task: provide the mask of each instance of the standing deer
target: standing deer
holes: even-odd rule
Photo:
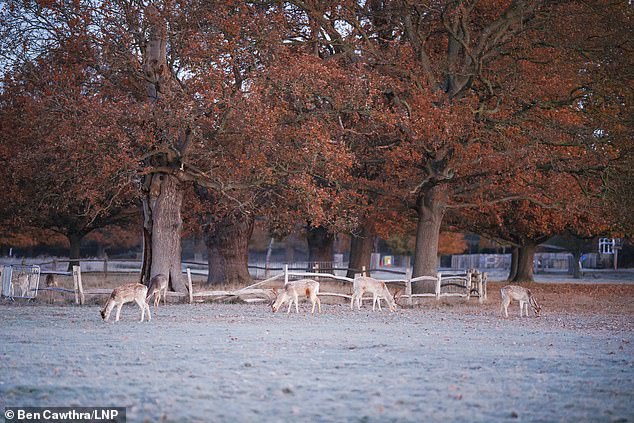
[[[370,277],[360,276],[354,279],[353,284],[353,293],[351,301],[351,309],[354,309],[354,302],[356,301],[358,310],[360,310],[363,296],[365,292],[372,293],[373,297],[373,312],[377,303],[378,305],[379,311],[382,311],[380,303],[380,299],[383,298],[387,302],[390,312],[394,312],[396,309],[396,304],[395,299],[389,291],[385,283]]]
[[[526,288],[514,285],[508,285],[500,289],[502,301],[500,313],[508,317],[508,307],[513,300],[518,301],[520,306],[520,317],[522,317],[525,311],[527,318],[529,314],[528,310],[529,304],[534,311],[536,316],[540,316],[541,311],[541,307],[537,302],[531,292],[531,291]]]
[[[101,312],[102,319],[106,321],[109,319],[111,312],[116,305],[117,307],[116,317],[115,321],[119,321],[120,313],[123,304],[134,301],[140,307],[142,312],[141,317],[141,323],[144,319],[144,316],[146,309],[148,314],[148,321],[151,321],[150,307],[146,302],[147,286],[137,283],[131,283],[129,284],[121,285],[113,290],[107,302]]]
[[[289,301],[289,305],[287,314],[290,312],[293,301],[295,302],[296,312],[299,313],[298,306],[298,298],[300,295],[310,299],[312,304],[312,308],[311,312],[313,315],[317,304],[319,313],[321,313],[321,308],[320,299],[318,298],[319,288],[319,282],[308,279],[301,279],[303,280],[291,281],[284,285],[282,293],[278,293],[277,289],[272,289],[277,298],[271,305],[273,312],[277,312],[281,305],[287,301]]]
[[[146,300],[149,302],[150,298],[154,295],[154,306],[157,307],[160,302],[161,296],[161,292],[163,296],[164,306],[166,303],[166,295],[168,287],[168,278],[163,274],[156,274],[150,281],[148,292]]]

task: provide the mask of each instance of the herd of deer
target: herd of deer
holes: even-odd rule
[[[101,312],[102,318],[107,321],[113,309],[117,306],[116,319],[118,322],[123,304],[130,302],[136,302],[141,309],[141,320],[143,322],[146,310],[148,314],[148,320],[152,320],[149,305],[150,298],[154,297],[154,304],[157,308],[162,294],[164,304],[169,281],[165,275],[159,274],[151,279],[149,287],[138,283],[133,283],[120,286],[114,289]],[[288,310],[289,314],[294,301],[297,314],[299,312],[298,301],[300,296],[310,299],[312,306],[311,314],[314,314],[316,305],[321,314],[321,304],[318,297],[319,291],[319,282],[308,279],[287,282],[279,293],[277,289],[272,289],[275,299],[269,303],[273,312],[277,312],[284,303],[288,302]],[[381,311],[381,299],[385,300],[391,313],[396,310],[396,300],[399,296],[399,290],[393,296],[384,282],[370,277],[360,276],[354,279],[352,296],[350,305],[353,310],[355,303],[360,311],[364,293],[373,294],[373,312],[376,307]],[[508,307],[513,300],[519,302],[520,308],[520,317],[529,315],[529,305],[533,310],[536,316],[540,316],[541,308],[528,288],[512,285],[501,288],[502,303],[500,313],[508,317]]]

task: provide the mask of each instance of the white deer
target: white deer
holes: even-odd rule
[[[298,298],[300,295],[309,298],[312,304],[312,308],[311,312],[313,315],[317,304],[319,313],[321,313],[321,308],[320,299],[318,298],[319,288],[319,282],[308,279],[301,279],[303,280],[291,281],[285,284],[281,293],[278,293],[277,289],[272,289],[276,297],[275,301],[271,303],[272,311],[277,312],[282,304],[288,301],[289,303],[287,314],[289,313],[294,300],[295,304],[296,312],[299,313],[298,304]]]
[[[358,276],[353,280],[353,293],[351,301],[351,309],[354,309],[354,303],[356,299],[357,309],[360,310],[363,296],[366,292],[373,294],[373,312],[378,302],[379,311],[382,311],[380,301],[382,298],[387,302],[390,312],[394,312],[396,308],[395,296],[392,295],[383,281],[380,281],[370,277]]]
[[[150,298],[154,295],[154,306],[157,307],[160,302],[161,295],[163,295],[164,306],[166,303],[166,295],[168,287],[168,278],[163,274],[156,274],[150,281],[148,292],[146,300],[149,302]]]
[[[120,314],[123,304],[134,301],[140,307],[142,312],[141,317],[141,322],[144,320],[145,310],[148,314],[148,321],[151,321],[150,307],[146,302],[147,286],[137,283],[132,283],[128,284],[122,285],[113,290],[107,302],[101,312],[102,319],[108,321],[112,310],[117,306],[117,309],[115,321],[119,321]]]
[[[530,305],[534,311],[536,316],[540,316],[541,311],[541,307],[537,302],[531,292],[531,291],[526,288],[514,285],[508,285],[500,289],[502,301],[500,313],[508,317],[508,307],[513,300],[518,301],[520,306],[520,317],[522,317],[525,312],[527,318],[529,314],[528,309],[529,305]]]

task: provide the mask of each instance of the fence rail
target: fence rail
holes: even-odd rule
[[[418,297],[434,297],[439,300],[442,297],[460,296],[468,299],[472,296],[477,296],[481,304],[487,297],[487,290],[488,274],[480,272],[474,268],[463,272],[438,272],[436,276],[422,276],[414,278],[411,277],[411,271],[406,272],[404,278],[400,279],[393,279],[381,280],[387,284],[402,284],[406,287],[404,296],[407,298],[409,307],[413,305],[413,298]],[[353,282],[353,279],[332,274],[325,273],[305,272],[295,272],[286,267],[284,268],[284,279],[286,284],[291,276],[304,277],[325,277],[346,282]],[[434,293],[425,293],[413,294],[412,283],[419,282],[434,282],[435,286]],[[319,295],[328,296],[338,296],[351,299],[350,295],[320,291]],[[465,292],[450,292],[444,289],[451,286],[458,288]]]
[[[368,269],[363,268],[356,274],[367,275],[379,272],[402,276],[401,278],[381,279],[384,283],[404,286],[405,292],[402,296],[406,298],[409,306],[413,306],[413,299],[419,297],[432,297],[436,298],[458,296],[469,298],[473,296],[478,296],[481,303],[487,296],[487,274],[474,269],[463,271],[438,272],[436,276],[423,276],[412,278],[411,270],[404,272],[382,269]],[[213,300],[233,298],[240,298],[248,302],[270,300],[270,290],[256,288],[283,278],[285,284],[293,277],[325,278],[340,281],[346,283],[353,283],[354,279],[335,273],[337,271],[348,271],[348,268],[323,266],[315,265],[310,272],[307,264],[278,267],[269,267],[266,271],[281,271],[283,272],[248,286],[234,291],[212,290],[193,292],[191,274],[196,273],[200,274],[200,269],[192,269],[188,266],[207,266],[207,263],[193,262],[183,262],[183,273],[187,274],[188,293],[168,292],[169,297],[188,297],[189,302],[209,298]],[[74,266],[72,272],[63,272],[55,270],[41,270],[42,274],[73,275],[73,292],[75,296],[75,304],[85,304],[85,295],[109,295],[113,290],[100,288],[84,290],[82,280],[82,266]],[[433,292],[413,294],[412,284],[425,282],[434,283],[434,288]],[[323,291],[318,294],[324,296],[333,296],[351,299],[351,295],[335,292],[327,292]],[[105,262],[104,267],[107,273],[107,261],[101,260],[82,260],[83,263]],[[45,289],[56,292],[67,292],[70,290],[56,289]],[[40,263],[44,265],[61,262],[60,261]],[[139,262],[131,259],[124,262]]]

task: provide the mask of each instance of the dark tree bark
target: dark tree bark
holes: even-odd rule
[[[507,279],[509,281],[513,281],[515,277],[517,274],[518,263],[519,249],[518,247],[512,247],[511,259],[511,263],[509,275]]]
[[[576,279],[581,279],[582,276],[582,272],[579,265],[581,259],[582,253],[582,251],[578,249],[574,249],[572,253],[573,253],[573,278]]]
[[[149,188],[144,191],[143,203],[144,209],[144,277],[146,284],[157,274],[168,275],[172,290],[179,292],[188,292],[182,275],[181,256],[181,234],[182,224],[181,209],[183,197],[183,190],[178,179],[171,175],[157,173],[148,178]]]
[[[348,270],[346,276],[353,279],[356,273],[361,273],[364,266],[368,270],[370,269],[371,257],[374,245],[375,235],[374,231],[369,228],[368,225],[362,225],[359,231],[359,235],[353,235],[351,239],[350,256]]]
[[[446,187],[438,185],[432,187],[418,197],[416,207],[418,216],[415,253],[413,271],[413,277],[422,276],[434,276],[437,274],[438,262],[438,245],[442,221],[444,217],[448,197]],[[418,293],[433,292],[433,282],[423,282],[421,283],[414,283],[412,287],[413,293]]]
[[[252,284],[252,278],[248,269],[248,244],[253,232],[254,224],[253,217],[240,214],[235,216],[228,216],[207,226],[205,232],[205,243],[208,249],[208,257],[209,271],[207,283],[211,285],[226,284],[241,286]]]
[[[528,243],[518,248],[517,272],[515,276],[512,280],[512,282],[518,282],[516,283],[527,282],[533,282],[533,265],[536,248],[538,244],[532,243]]]
[[[70,244],[69,251],[69,258],[68,271],[72,271],[74,266],[79,266],[81,254],[80,255],[81,246],[81,242],[85,234],[79,233],[74,232],[67,235]]]
[[[334,245],[334,235],[328,231],[326,227],[320,226],[318,227],[308,227],[306,236],[308,244],[309,256],[308,260],[311,264],[320,262],[320,270],[327,270],[328,265],[321,264],[322,263],[332,263],[333,259]]]
[[[188,148],[190,132],[184,127],[182,135],[179,140],[171,140],[173,147],[169,153],[159,152],[145,160],[150,171],[144,178],[142,192],[144,218],[143,235],[144,242],[141,281],[147,283],[158,274],[168,275],[172,290],[180,292],[187,292],[181,268],[181,231],[182,225],[181,210],[183,195],[183,187],[176,175]],[[149,103],[155,104],[159,98],[169,98],[171,84],[169,66],[166,59],[167,41],[167,24],[156,7],[151,4],[145,10],[145,17],[148,27],[148,37],[143,59],[143,71],[146,82],[146,96]],[[169,169],[173,172],[157,169]]]

